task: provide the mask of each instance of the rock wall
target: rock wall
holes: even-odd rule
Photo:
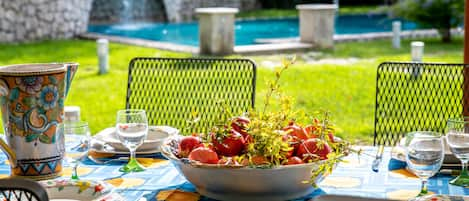
[[[165,21],[166,17],[164,7],[162,0],[94,0],[92,5],[92,9],[90,15],[90,23],[96,24],[105,23],[116,23],[134,21]]]
[[[91,7],[92,0],[0,0],[0,43],[11,42],[22,42],[49,39],[56,39],[71,38],[81,33],[86,32],[88,24],[88,18]]]
[[[257,9],[261,6],[259,0],[164,0],[166,15],[167,13],[167,18],[169,22],[177,22],[192,21],[196,19],[195,8],[208,7],[226,7],[237,8],[241,11]]]

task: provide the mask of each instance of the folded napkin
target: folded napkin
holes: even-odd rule
[[[408,166],[407,165],[405,161],[398,160],[393,158],[391,158],[388,164],[388,170],[391,171],[395,170],[404,169]]]
[[[398,146],[393,147],[391,151],[391,158],[388,164],[388,170],[392,171],[394,170],[405,169],[407,166],[405,159],[405,148],[402,148],[404,147],[398,145]]]

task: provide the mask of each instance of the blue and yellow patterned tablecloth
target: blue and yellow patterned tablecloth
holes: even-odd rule
[[[357,195],[355,196],[382,198],[399,199],[407,199],[416,195],[420,187],[420,180],[403,169],[394,170],[392,171],[388,170],[388,165],[390,157],[390,149],[386,148],[382,164],[378,173],[371,171],[371,162],[376,151],[376,147],[361,147],[365,153],[359,157],[354,154],[346,157],[346,162],[340,164],[324,181],[319,184],[320,188],[308,196],[297,200],[307,200],[313,197],[324,194]],[[105,165],[98,165],[88,160],[81,165],[78,170],[82,178],[101,180],[111,184],[115,187],[117,192],[121,194],[127,200],[211,200],[196,193],[195,187],[182,176],[178,172],[169,161],[165,160],[160,154],[154,154],[152,158],[144,158],[138,159],[148,168],[144,172],[124,174],[118,170],[122,163],[117,163]],[[449,185],[448,182],[453,176],[440,174],[429,180],[429,191],[438,194],[461,195],[469,195],[469,188],[465,188]],[[0,154],[0,177],[8,177],[10,170],[9,165],[5,155]],[[65,167],[63,177],[69,177],[71,170],[69,167]]]

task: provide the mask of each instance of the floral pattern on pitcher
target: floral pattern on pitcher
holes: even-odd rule
[[[25,142],[35,142],[36,146],[38,141],[48,144],[55,143],[55,129],[58,123],[62,122],[62,114],[58,111],[62,111],[64,106],[63,102],[64,96],[64,74],[54,74],[56,75],[40,76],[35,76],[17,77],[13,79],[6,78],[6,82],[11,86],[12,83],[17,85],[10,90],[9,101],[10,108],[13,112],[9,114],[10,123],[7,127],[11,130],[10,134],[25,137]]]

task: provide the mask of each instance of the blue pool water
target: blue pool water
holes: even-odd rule
[[[127,24],[105,25],[90,25],[87,31],[97,33],[135,38],[145,39],[164,42],[168,42],[186,45],[198,46],[198,25],[195,21],[191,23],[180,23],[176,24],[168,23],[137,23]],[[291,19],[246,20],[244,21],[237,21],[235,24],[235,45],[246,45],[255,44],[256,39],[280,38],[289,37],[299,37],[299,23],[296,17]],[[340,16],[336,18],[335,29],[336,34],[350,34],[392,31],[392,21],[383,15],[347,15],[345,16]],[[406,30],[417,29],[416,23],[402,21],[402,29]]]

